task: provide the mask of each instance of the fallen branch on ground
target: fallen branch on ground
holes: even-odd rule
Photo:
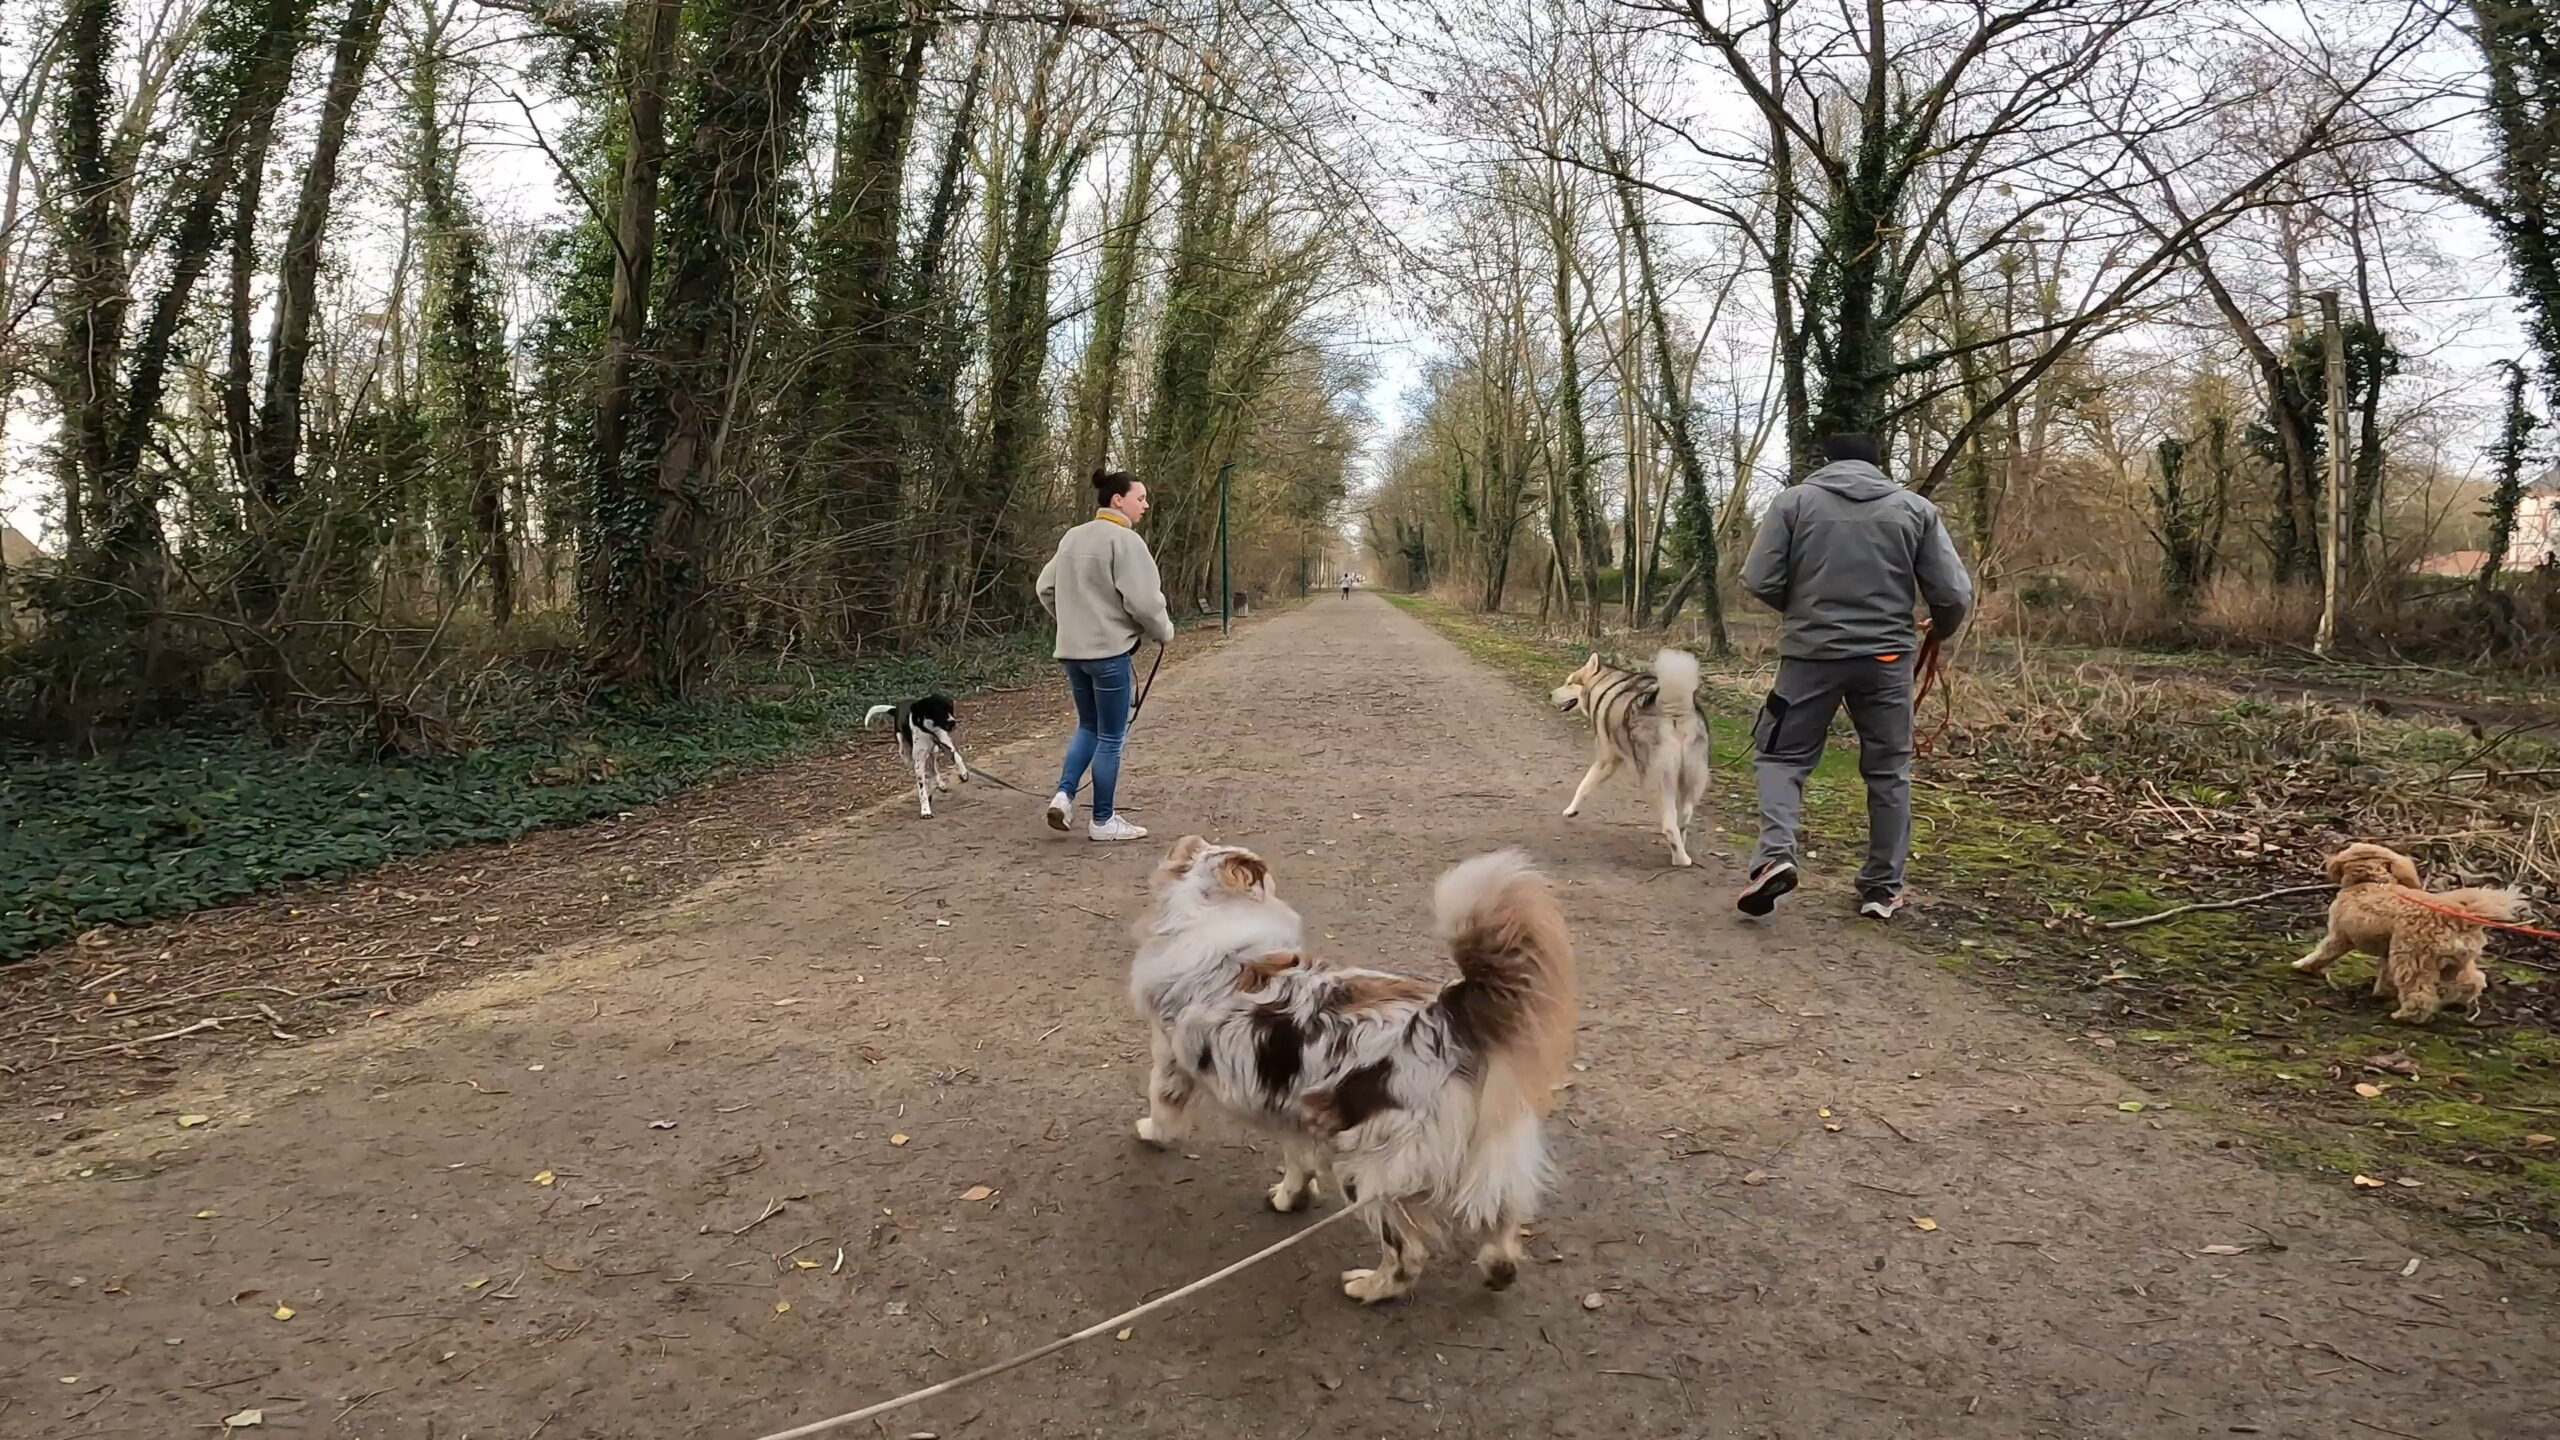
[[[2286,887],[2243,898],[2192,903],[2145,916],[2103,923],[2100,928],[2110,930],[2135,928],[2188,913],[2242,908],[2274,899],[2303,894],[2332,892],[2337,888],[2334,884],[2322,883]]]

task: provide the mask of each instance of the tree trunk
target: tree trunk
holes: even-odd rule
[[[338,32],[318,130],[278,266],[278,283],[267,346],[265,383],[261,405],[249,427],[247,469],[251,554],[239,585],[244,616],[271,652],[283,639],[274,629],[288,574],[305,545],[298,477],[304,384],[311,347],[318,277],[345,136],[379,39],[385,0],[351,0]],[[269,664],[256,679],[272,717],[285,700],[280,688],[281,672]]]
[[[1549,187],[1546,217],[1553,262],[1552,295],[1558,347],[1557,422],[1563,452],[1562,497],[1579,553],[1585,638],[1596,643],[1601,635],[1602,620],[1598,570],[1602,567],[1605,542],[1592,493],[1588,447],[1579,364],[1579,312],[1572,287],[1574,269],[1573,238],[1566,191],[1560,179]]]
[[[1638,270],[1640,295],[1656,373],[1657,400],[1651,414],[1671,448],[1680,484],[1674,522],[1681,545],[1673,553],[1683,564],[1684,577],[1659,616],[1658,628],[1668,631],[1689,591],[1698,590],[1716,656],[1728,655],[1732,648],[1720,596],[1719,559],[1713,507],[1706,490],[1706,477],[1671,347],[1668,324],[1643,211],[1620,163],[1617,191],[1624,222],[1631,237]]]
[[[425,380],[436,401],[428,441],[442,464],[458,463],[471,546],[477,553],[477,570],[487,589],[490,620],[501,630],[512,622],[515,597],[515,567],[506,500],[507,472],[503,441],[510,399],[503,363],[504,342],[482,224],[460,191],[454,154],[446,143],[441,92],[443,25],[432,22],[423,38],[413,103],[416,140],[416,175],[427,298]]]
[[[794,148],[823,48],[811,27],[812,11],[786,0],[705,0],[699,20],[699,67],[684,86],[682,139],[667,154],[663,257],[666,274],[645,357],[649,382],[640,407],[647,478],[618,520],[612,539],[618,561],[592,631],[595,661],[606,678],[643,694],[684,695],[702,678],[721,631],[710,574],[720,536],[716,503],[735,456],[730,448],[757,339],[758,319],[748,298],[747,265],[770,230],[778,171]]]
[[[933,34],[927,25],[898,26],[896,8],[874,3],[852,41],[855,87],[814,240],[814,323],[836,360],[814,370],[812,457],[829,517],[834,623],[838,638],[856,640],[887,631],[895,623],[899,516],[905,476],[903,416],[908,413],[921,310],[901,307],[906,294],[898,247],[904,213],[904,177],[917,96]]]
[[[600,659],[611,650],[632,659],[626,611],[647,579],[641,574],[652,539],[647,488],[632,471],[628,436],[635,409],[634,368],[646,328],[657,245],[658,190],[665,159],[665,109],[683,7],[682,0],[626,0],[624,27],[628,40],[622,69],[626,96],[620,172],[611,228],[613,267],[601,377],[597,387],[592,463],[581,546],[580,586],[589,650]]]

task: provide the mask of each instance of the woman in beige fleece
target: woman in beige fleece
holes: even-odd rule
[[[1097,470],[1091,478],[1098,506],[1095,518],[1068,530],[1038,580],[1038,597],[1057,622],[1055,654],[1065,671],[1080,723],[1067,749],[1057,789],[1046,809],[1047,824],[1062,833],[1070,828],[1075,794],[1090,768],[1093,789],[1089,837],[1097,842],[1143,839],[1146,830],[1116,815],[1113,808],[1123,745],[1134,693],[1133,658],[1142,637],[1168,643],[1174,633],[1156,564],[1133,528],[1148,508],[1146,485],[1125,472]]]

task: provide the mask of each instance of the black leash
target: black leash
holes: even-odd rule
[[[1129,720],[1123,736],[1124,743],[1129,730],[1133,729],[1143,709],[1166,653],[1166,643],[1158,641],[1158,648],[1148,674],[1133,701]],[[1046,801],[1055,793],[1041,794],[1023,788],[990,771],[981,768],[972,770],[972,775],[989,780],[1001,787],[1029,797]],[[1080,781],[1074,794],[1081,795],[1089,782]],[[1134,645],[1129,655],[1133,658],[1139,647]]]

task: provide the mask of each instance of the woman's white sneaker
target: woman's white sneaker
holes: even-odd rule
[[[1089,832],[1090,839],[1097,841],[1131,841],[1146,838],[1147,830],[1128,821],[1116,814],[1109,819],[1092,823]]]
[[[1073,804],[1072,797],[1063,790],[1053,795],[1047,805],[1045,814],[1047,823],[1051,829],[1063,833],[1069,831]]]

